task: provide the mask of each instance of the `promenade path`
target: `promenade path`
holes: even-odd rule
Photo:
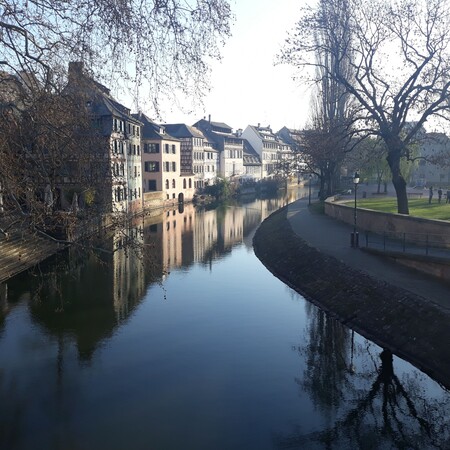
[[[450,284],[445,283],[433,277],[408,268],[394,262],[385,257],[371,254],[350,246],[350,234],[353,230],[352,226],[336,220],[325,215],[310,212],[308,205],[308,199],[300,199],[288,206],[287,218],[294,232],[309,245],[326,254],[332,256],[352,268],[362,271],[375,278],[414,293],[450,311]]]

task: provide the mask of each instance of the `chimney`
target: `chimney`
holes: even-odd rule
[[[209,114],[208,119],[209,123],[211,123],[211,114]]]
[[[68,77],[69,83],[78,81],[82,78],[84,66],[84,63],[80,61],[76,61],[78,62],[69,62],[68,73]]]

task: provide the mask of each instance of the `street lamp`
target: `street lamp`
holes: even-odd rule
[[[355,196],[354,201],[354,226],[353,231],[351,234],[351,246],[355,248],[359,247],[359,236],[357,230],[357,187],[359,183],[360,179],[358,172],[355,172],[353,179]]]
[[[308,204],[310,207],[311,203],[311,185],[312,179],[312,175],[310,172],[309,177],[309,200]]]

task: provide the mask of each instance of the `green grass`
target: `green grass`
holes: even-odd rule
[[[419,199],[409,199],[409,205],[410,215],[413,216],[430,219],[446,220],[450,220],[450,203],[446,204],[444,198],[439,205],[435,198],[431,204],[428,203],[428,197]],[[357,203],[358,207],[363,208],[392,213],[397,213],[397,205],[396,198],[389,197],[385,198],[358,199]]]

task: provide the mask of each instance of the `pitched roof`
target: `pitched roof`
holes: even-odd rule
[[[261,165],[261,161],[257,152],[256,151],[247,139],[243,139],[243,159],[244,165]]]
[[[131,115],[138,120],[143,124],[142,133],[142,137],[147,139],[151,139],[168,140],[178,141],[178,139],[174,137],[167,133],[164,126],[156,123],[149,118],[146,114],[141,112]]]
[[[183,123],[176,124],[165,124],[163,125],[167,132],[169,132],[173,136],[177,138],[190,138],[195,137],[200,138],[204,138],[203,134],[196,128],[192,126],[189,126]]]

